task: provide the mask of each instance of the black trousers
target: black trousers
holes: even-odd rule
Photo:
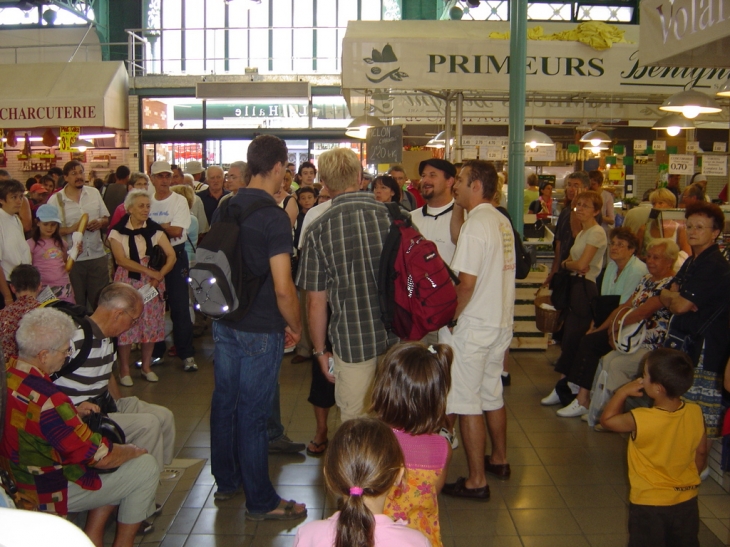
[[[700,547],[698,537],[700,520],[698,506],[698,497],[694,498],[685,502],[670,506],[652,506],[629,504],[629,547]]]
[[[564,323],[562,343],[561,344],[562,352],[555,366],[556,371],[568,376],[574,363],[581,340],[590,326],[592,319],[592,312],[590,304],[592,298],[598,295],[598,290],[595,283],[582,277],[575,276],[571,281],[570,306]]]
[[[609,343],[609,328],[583,336],[578,344],[578,350],[574,358],[573,363],[567,375],[568,381],[590,390],[593,384],[593,380],[601,357],[609,353],[612,349]]]

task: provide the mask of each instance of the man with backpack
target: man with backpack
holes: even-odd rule
[[[478,160],[465,162],[454,188],[455,199],[469,214],[463,225],[451,265],[459,274],[460,282],[456,289],[458,302],[454,320],[450,323],[451,337],[443,328],[440,332],[440,342],[450,343],[454,351],[452,370],[452,386],[447,399],[447,414],[451,425],[458,414],[463,445],[466,452],[469,475],[443,487],[443,494],[481,500],[489,500],[490,493],[485,472],[504,480],[510,477],[510,468],[506,458],[506,414],[501,377],[504,353],[511,343],[515,292],[515,248],[513,232],[509,220],[494,208],[491,202],[498,187],[498,176],[493,164]],[[492,452],[485,457],[487,431],[490,437]]]
[[[291,258],[292,246],[291,225],[287,214],[277,206],[273,196],[281,186],[288,161],[288,151],[284,141],[272,135],[261,135],[252,141],[247,151],[247,163],[251,178],[248,187],[240,189],[216,214],[212,228],[204,243],[209,243],[216,238],[216,223],[228,219],[228,215],[244,212],[237,241],[245,271],[262,280],[255,291],[237,294],[238,299],[230,309],[241,307],[243,312],[227,319],[226,314],[213,323],[215,382],[211,411],[211,449],[212,471],[218,486],[214,496],[218,501],[228,500],[243,491],[246,496],[247,520],[286,520],[303,518],[308,514],[304,505],[280,499],[269,478],[267,422],[271,414],[284,347],[296,344],[302,334],[297,293],[291,277]],[[202,283],[200,290],[209,290],[209,284]],[[251,297],[250,301],[242,302],[243,297]]]
[[[378,358],[398,338],[386,330],[382,322],[376,281],[384,242],[389,232],[391,221],[387,208],[376,201],[372,193],[360,192],[361,164],[355,153],[348,149],[338,148],[323,153],[318,161],[320,180],[327,186],[333,199],[331,207],[310,225],[305,235],[296,284],[307,292],[308,317],[314,353],[326,377],[335,384],[335,397],[343,422],[366,413],[366,397],[372,385]],[[328,302],[332,313],[329,325],[329,339],[332,343],[333,353],[326,351]],[[331,373],[329,362],[330,356],[335,362]]]

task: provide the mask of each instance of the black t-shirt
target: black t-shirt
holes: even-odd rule
[[[218,206],[220,199],[226,195],[230,193],[230,192],[224,190],[220,198],[216,198],[210,194],[209,189],[202,190],[196,194],[200,197],[203,204],[205,213],[209,224],[212,222],[212,218],[214,213]]]
[[[571,211],[572,209],[570,205],[566,205],[560,213],[556,227],[555,242],[560,242],[560,252],[559,263],[562,264],[562,262],[568,258],[570,251],[575,239],[572,233],[570,218]]]
[[[275,207],[265,207],[251,214],[241,226],[239,241],[245,262],[254,274],[267,276],[257,295],[255,300],[246,316],[238,322],[223,322],[228,326],[234,329],[247,332],[283,332],[286,322],[279,311],[270,270],[270,258],[282,254],[290,255],[292,251],[292,236],[290,220],[284,210],[277,206],[273,197],[263,190],[251,188],[239,189],[237,194],[230,199],[229,206],[236,204],[244,211],[254,201],[270,201]]]
[[[673,316],[672,328],[690,334],[696,334],[710,320],[704,333],[705,345],[704,369],[714,372],[721,372],[726,362],[730,336],[728,336],[730,285],[730,263],[724,258],[717,245],[713,245],[698,256],[687,259],[674,280],[680,287],[680,295],[697,306],[697,311]],[[713,318],[713,315],[720,309],[719,315]]]

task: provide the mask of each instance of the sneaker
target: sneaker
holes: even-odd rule
[[[588,414],[589,410],[585,407],[580,404],[577,399],[574,399],[569,405],[557,411],[557,415],[561,417],[579,417]]]
[[[506,387],[511,385],[511,375],[508,373],[502,373],[501,378],[502,384],[505,388]]]
[[[197,371],[198,367],[194,360],[194,357],[188,357],[183,360],[184,370],[184,371],[188,372]]]
[[[550,394],[541,400],[541,404],[545,406],[550,406],[555,405],[560,403],[560,399],[555,389],[553,389]]]
[[[307,446],[303,443],[298,443],[294,442],[285,435],[282,435],[278,440],[268,442],[268,453],[298,453],[304,451]]]
[[[438,434],[447,439],[453,450],[457,449],[459,445],[458,437],[454,433],[450,432],[447,428],[443,427]]]

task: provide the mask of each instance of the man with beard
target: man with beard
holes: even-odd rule
[[[73,160],[66,163],[63,168],[63,175],[67,183],[63,190],[58,192],[48,202],[58,208],[62,222],[59,233],[65,237],[69,250],[72,246],[71,234],[78,230],[81,217],[84,213],[88,214],[88,221],[83,237],[82,251],[73,265],[69,275],[77,304],[84,306],[90,311],[94,309],[100,292],[110,282],[108,260],[101,237],[102,231],[108,224],[110,215],[98,190],[85,184],[84,167],[80,162]]]

